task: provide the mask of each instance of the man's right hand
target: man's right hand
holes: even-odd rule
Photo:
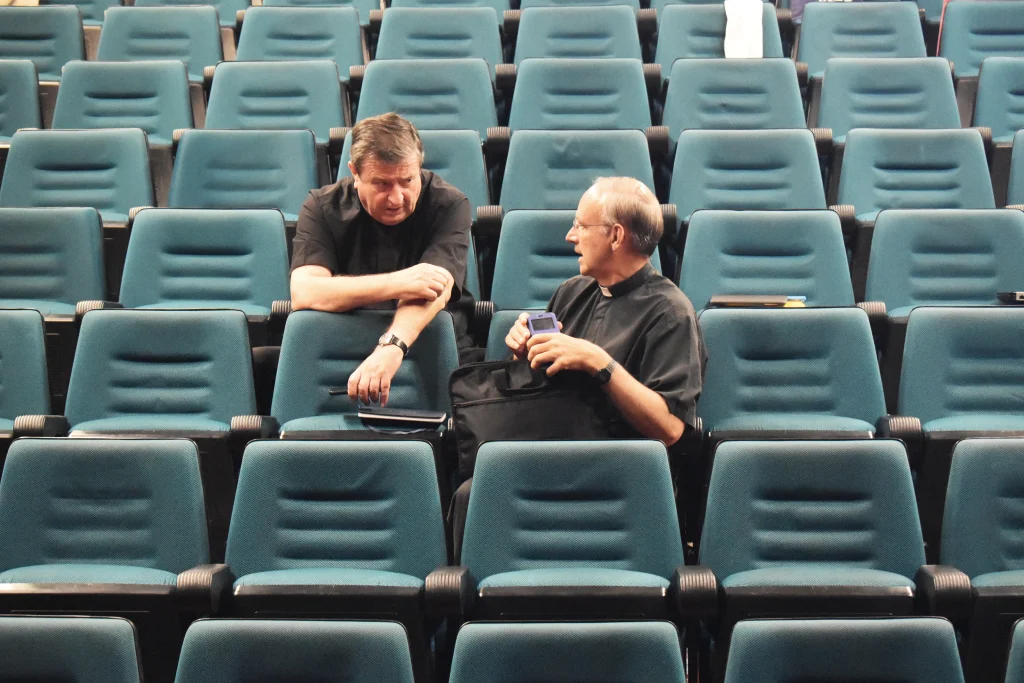
[[[519,316],[506,337],[505,342],[515,358],[520,359],[525,358],[527,353],[527,342],[531,335],[527,322],[529,314],[524,312]]]
[[[435,301],[454,282],[453,276],[445,268],[427,263],[421,263],[414,266],[392,273],[393,298],[407,301],[416,300]]]

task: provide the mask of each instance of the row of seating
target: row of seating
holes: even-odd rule
[[[701,623],[715,638],[701,648],[720,673],[734,625],[753,616],[933,614],[950,618],[963,630],[968,670],[1000,673],[1012,625],[1024,612],[1024,587],[1013,551],[1021,517],[1007,513],[993,520],[990,511],[1024,482],[1023,439],[968,439],[953,453],[939,567],[927,566],[907,452],[899,441],[755,441],[722,443],[715,452],[698,562],[685,566],[668,458],[658,442],[496,442],[481,446],[463,529],[456,531],[453,555],[446,548],[441,502],[430,446],[421,442],[258,441],[248,445],[242,461],[224,565],[204,567],[209,560],[200,457],[190,440],[22,439],[11,445],[0,481],[0,578],[5,597],[0,610],[20,613],[56,603],[58,613],[122,611],[135,600],[148,600],[139,617],[143,657],[158,680],[172,667],[182,629],[167,611],[187,622],[201,615],[305,617],[311,615],[400,619],[408,631],[416,667],[429,666],[429,639],[439,620],[536,619],[624,616],[671,620],[690,629]]]

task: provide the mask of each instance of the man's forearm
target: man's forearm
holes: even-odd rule
[[[662,396],[642,384],[620,366],[612,374],[611,380],[605,386],[605,390],[611,401],[628,423],[646,437],[660,440],[668,446],[673,445],[682,436],[685,426],[679,418],[669,412],[667,404]]]
[[[391,273],[373,275],[324,277],[312,275],[293,276],[291,286],[292,305],[295,310],[307,309],[334,312],[343,312],[395,298],[392,286]]]
[[[450,285],[438,298],[430,302],[423,300],[408,301],[400,300],[391,325],[389,331],[410,346],[414,343],[422,331],[439,312],[444,309],[451,295]]]

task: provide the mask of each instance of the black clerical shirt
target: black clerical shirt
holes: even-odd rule
[[[335,275],[357,276],[395,272],[424,262],[446,268],[455,279],[449,307],[462,298],[467,270],[467,259],[471,225],[471,209],[466,195],[430,171],[421,170],[422,187],[415,211],[404,221],[391,227],[377,222],[363,208],[351,177],[344,178],[332,185],[312,191],[302,206],[293,243],[292,269],[307,265],[321,265]],[[452,310],[460,349],[472,346],[472,341],[467,334],[467,320],[460,310]],[[396,301],[388,301],[367,308],[395,309]]]
[[[644,385],[664,398],[670,412],[691,427],[695,424],[696,403],[701,391],[707,355],[692,304],[678,287],[648,264],[630,277],[608,288],[601,288],[595,279],[587,276],[575,276],[561,285],[550,300],[548,308],[563,325],[563,333],[592,342],[601,347],[631,375]],[[606,408],[614,436],[638,436],[606,398]]]

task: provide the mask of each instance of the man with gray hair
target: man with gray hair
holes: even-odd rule
[[[348,379],[348,394],[354,401],[387,403],[391,382],[413,342],[438,312],[460,299],[466,276],[472,212],[466,195],[422,167],[424,155],[420,136],[412,124],[397,114],[389,113],[361,120],[352,130],[349,167],[351,175],[334,184],[311,192],[300,213],[293,245],[291,291],[293,309],[342,312],[358,308],[395,309],[393,322],[375,349]],[[473,345],[466,334],[467,321],[460,310],[452,310],[461,349]]]
[[[591,374],[601,386],[607,399],[604,408],[612,436],[655,438],[670,446],[678,441],[688,425],[694,427],[707,356],[692,304],[677,286],[652,268],[650,261],[664,231],[660,206],[652,191],[634,178],[600,178],[582,197],[566,240],[575,245],[581,274],[560,285],[547,306],[560,323],[562,333],[531,334],[526,323],[528,314],[522,314],[506,336],[506,344],[516,358],[528,358],[534,368],[546,367],[549,376],[567,369]]]

